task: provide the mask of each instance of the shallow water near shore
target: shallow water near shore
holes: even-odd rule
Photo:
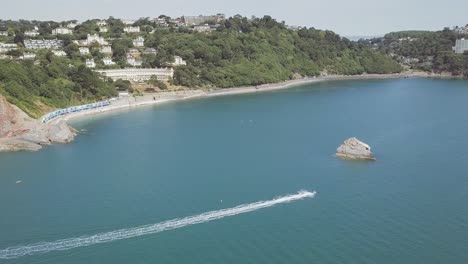
[[[0,251],[10,247],[84,236],[156,223],[296,193],[301,189],[318,191],[315,198],[300,200],[183,228],[106,243],[9,259],[0,259],[0,263],[323,263],[464,263],[468,258],[468,138],[468,82],[461,80],[414,79],[335,81],[316,83],[280,91],[190,100],[98,115],[75,121],[72,125],[79,130],[86,130],[72,144],[50,146],[39,152],[0,153]],[[351,161],[334,158],[334,151],[346,138],[356,136],[373,148],[377,161]]]

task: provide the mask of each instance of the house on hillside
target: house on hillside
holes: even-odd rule
[[[106,54],[112,54],[113,52],[111,46],[103,46],[100,48],[100,52]]]
[[[142,66],[142,60],[140,59],[138,59],[130,55],[128,55],[127,58],[127,63],[132,66],[134,67],[138,67]]]
[[[62,57],[64,57],[68,55],[62,50],[52,50],[52,53],[57,56]]]
[[[43,39],[36,39],[38,40],[32,39],[26,39],[25,41],[24,39],[24,44],[27,49],[31,49],[35,50],[40,49],[55,49],[55,50],[63,48],[63,42],[64,41],[55,39],[51,40]]]
[[[461,39],[457,39],[454,48],[453,46],[453,50],[455,53],[462,54],[466,51],[468,51],[468,40],[467,40],[463,38]]]
[[[90,51],[88,47],[79,47],[79,51],[81,55],[85,55],[90,54]]]
[[[136,47],[144,47],[144,43],[145,39],[143,37],[139,36],[137,38],[133,40],[133,45]]]
[[[185,60],[184,60],[179,56],[174,56],[174,62],[171,64],[174,66],[186,65],[187,64]]]
[[[104,65],[110,66],[111,65],[115,65],[115,63],[112,59],[111,57],[105,57],[103,60]]]
[[[69,35],[73,33],[74,32],[70,29],[65,27],[58,27],[60,28],[53,29],[52,32],[53,35]]]
[[[139,33],[140,31],[140,27],[138,26],[128,26],[124,28],[124,32],[129,33]]]
[[[30,31],[26,31],[25,30],[24,35],[30,37],[35,37],[41,34],[35,30],[31,30]]]
[[[96,66],[95,61],[94,63],[94,59],[86,59],[86,67],[89,68],[95,68]]]

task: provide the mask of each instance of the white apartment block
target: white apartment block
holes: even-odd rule
[[[141,36],[137,37],[137,38],[133,40],[133,45],[136,47],[144,47],[144,42],[146,40],[142,37]]]
[[[127,69],[105,70],[97,71],[105,76],[110,78],[114,80],[114,81],[119,79],[131,81],[136,82],[141,82],[149,80],[152,76],[156,76],[158,80],[166,81],[172,78],[174,73],[173,68],[144,68],[140,69],[134,68],[125,68]]]
[[[43,39],[41,40],[28,39],[24,40],[25,47],[28,49],[59,49],[63,48],[63,42],[64,41],[55,39],[56,40],[49,40]]]
[[[138,26],[128,26],[124,28],[124,32],[129,33],[139,33],[140,31],[140,27]]]
[[[99,32],[103,33],[107,33],[108,32],[108,28],[103,26],[99,27]]]
[[[8,36],[8,32],[6,31],[0,31],[0,36]]]
[[[463,38],[461,39],[457,39],[454,47],[453,48],[454,52],[459,54],[463,54],[466,51],[468,51],[468,40],[467,40]]]
[[[58,27],[60,28],[57,28],[53,30],[52,29],[52,34],[55,35],[68,35],[73,33],[73,31],[71,29],[63,27]]]
[[[31,30],[33,31],[26,31],[25,30],[24,35],[30,37],[35,37],[39,35],[40,33],[35,30]]]
[[[17,44],[0,43],[0,53],[5,53],[9,51],[14,50],[18,48]]]

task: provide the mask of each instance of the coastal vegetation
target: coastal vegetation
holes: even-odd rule
[[[52,108],[62,108],[67,106],[80,104],[108,98],[116,95],[116,89],[110,80],[100,78],[97,74],[92,71],[81,64],[71,65],[69,59],[53,56],[48,52],[44,52],[38,55],[39,64],[31,61],[24,61],[0,60],[0,93],[10,102],[14,104],[31,116],[36,118],[42,115],[46,111]]]
[[[410,31],[394,32],[387,34],[383,37],[374,39],[369,42],[380,51],[389,55],[402,64],[412,69],[420,70],[428,72],[441,73],[447,73],[460,76],[468,77],[468,53],[458,54],[451,50],[457,39],[467,38],[468,34],[460,33],[449,28],[446,28],[440,31]]]
[[[19,48],[7,52],[6,58],[0,59],[0,93],[31,116],[37,117],[47,110],[107,98],[115,95],[117,90],[133,90],[128,82],[108,80],[85,66],[87,60],[96,61],[96,68],[101,69],[129,67],[127,60],[130,48],[136,50],[141,57],[142,67],[174,67],[174,77],[166,83],[153,79],[147,83],[164,91],[168,85],[183,86],[191,88],[232,87],[266,84],[305,77],[334,74],[355,75],[366,73],[397,73],[403,69],[399,64],[384,52],[372,49],[370,44],[351,41],[338,35],[331,31],[312,28],[292,29],[283,22],[279,22],[269,16],[249,19],[238,15],[225,19],[218,23],[208,22],[214,29],[207,32],[199,32],[192,27],[173,23],[168,16],[159,16],[166,24],[162,25],[145,17],[133,22],[132,26],[139,27],[140,32],[136,33],[124,32],[126,25],[121,20],[111,17],[104,21],[108,31],[101,32],[100,20],[89,20],[73,27],[72,34],[60,35],[53,35],[52,30],[59,27],[65,27],[78,21],[53,22],[49,21],[0,21],[0,31],[7,32],[7,36],[0,36],[0,42],[17,43]],[[116,64],[107,66],[103,62],[104,55],[98,43],[90,43],[88,54],[82,54],[75,40],[82,40],[93,34],[98,34],[107,40],[112,49],[111,58]],[[49,50],[29,50],[25,48],[24,39],[58,39],[63,41],[64,58],[55,55]],[[144,47],[135,47],[133,40],[137,37],[144,37]],[[36,57],[32,60],[20,59],[25,53],[35,53]],[[187,63],[174,66],[175,55],[181,58]],[[33,30],[40,35],[26,37],[24,32]],[[147,48],[155,52],[144,52]]]
[[[177,85],[192,87],[228,87],[265,84],[292,79],[301,76],[317,76],[323,73],[352,75],[366,73],[394,73],[402,70],[399,64],[383,53],[371,50],[369,46],[350,41],[330,31],[324,31],[311,28],[303,28],[297,31],[288,29],[284,23],[280,23],[268,16],[251,20],[244,17],[237,16],[228,19],[210,34],[188,32],[183,29],[171,30],[157,30],[147,38],[146,44],[157,49],[158,53],[150,65],[158,67],[168,65],[174,54],[187,60],[188,65],[176,68],[173,82]]]

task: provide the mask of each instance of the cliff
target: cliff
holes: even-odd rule
[[[24,150],[35,151],[41,149],[43,145],[48,145],[52,143],[64,143],[72,141],[76,135],[76,131],[63,122],[52,122],[49,124],[45,124],[30,117],[17,107],[7,102],[7,101],[4,97],[0,95],[0,152],[5,151],[13,151]]]

